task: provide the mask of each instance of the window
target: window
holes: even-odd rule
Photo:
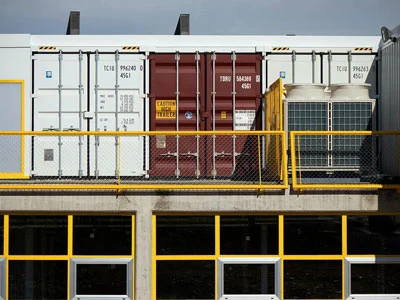
[[[214,254],[215,250],[215,220],[214,216],[157,216],[157,255],[176,255],[180,254],[189,255],[196,255]]]
[[[123,298],[132,299],[132,259],[71,259],[71,298],[76,299],[84,298],[87,299],[95,299],[100,295],[105,296],[109,299],[118,299]]]
[[[400,258],[396,257],[366,257],[362,258],[346,258],[345,263],[346,270],[345,274],[346,292],[346,296],[356,300],[361,299],[369,299],[383,297],[390,299],[399,299],[400,295]]]
[[[37,299],[50,300],[67,299],[67,284],[68,264],[67,260],[63,261],[57,261],[47,260],[43,261],[35,260],[11,260],[9,263],[9,279],[8,283],[9,289],[9,300],[22,299]]]
[[[342,299],[342,260],[333,261],[323,260],[286,260],[284,263],[284,283],[285,299]]]
[[[13,255],[66,255],[68,247],[67,243],[68,241],[68,216],[35,216],[15,215],[9,217],[9,253]]]
[[[157,299],[204,299],[215,300],[215,260],[205,261],[200,260],[186,261],[172,261],[157,261],[157,288],[156,295]]]
[[[251,295],[253,299],[265,299],[266,295],[270,299],[279,299],[281,294],[280,289],[280,262],[279,258],[218,258],[218,272],[219,276],[218,281],[218,290],[219,292],[218,299],[239,299],[246,295]]]
[[[131,216],[74,216],[73,227],[73,233],[74,237],[73,246],[73,255],[131,255],[132,231],[132,222]]]
[[[278,216],[220,216],[221,254],[278,254]]]

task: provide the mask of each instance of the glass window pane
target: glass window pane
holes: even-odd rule
[[[215,261],[157,261],[157,299],[207,299],[214,300],[215,296]]]
[[[347,234],[348,238],[348,254],[375,254],[388,255],[386,254],[396,255],[400,255],[400,216],[386,216],[348,216]]]
[[[9,300],[20,299],[43,299],[41,300],[51,299],[55,300],[60,299],[67,299],[67,287],[68,261],[9,261]]]
[[[284,263],[284,283],[285,299],[342,299],[342,261],[292,261],[286,260]]]
[[[351,294],[400,294],[400,264],[351,264]]]
[[[74,216],[73,225],[73,251],[74,255],[131,255],[132,231],[132,220],[131,216]]]
[[[193,254],[215,254],[215,220],[214,216],[157,216],[157,240],[156,242],[158,255],[171,255],[184,254],[188,255]]]
[[[224,264],[224,288],[223,295],[230,294],[275,294],[275,265],[271,264]]]
[[[76,278],[77,291],[77,295],[127,295],[127,264],[77,264],[76,270],[77,274]]]
[[[341,240],[342,235],[341,230],[341,216],[284,216],[284,254],[306,254],[310,255],[315,254],[341,254],[341,249],[342,245]]]
[[[220,216],[221,254],[278,254],[278,216]]]
[[[9,216],[9,250],[10,254],[15,255],[66,255],[68,246],[68,216],[21,216]]]

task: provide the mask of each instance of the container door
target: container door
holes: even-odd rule
[[[87,105],[87,60],[85,55],[79,54],[35,54],[34,59],[34,72],[33,131],[50,131],[54,132],[65,131],[86,131],[87,127],[82,117]],[[75,136],[66,136],[62,137],[52,136],[42,136],[33,138],[33,171],[36,176],[80,177],[87,174],[87,157],[86,138]]]
[[[376,61],[376,55],[374,54],[325,54],[323,58],[324,70],[324,83],[329,84],[352,83],[367,83],[371,84],[370,93],[370,98],[375,99],[378,93],[377,88]]]
[[[290,83],[321,83],[321,56],[312,53],[308,54],[301,54],[291,53],[289,54],[270,54],[267,61],[268,87],[279,78],[282,78],[283,84]]]
[[[236,54],[206,54],[207,74],[207,97],[205,106],[210,116],[206,126],[207,130],[239,130],[252,130],[261,128],[256,121],[256,117],[261,101],[261,56],[257,54]],[[237,176],[241,178],[245,175],[250,176],[258,170],[257,136],[225,136],[208,137],[206,156],[208,164],[208,175],[215,177],[226,177]]]
[[[94,113],[90,123],[90,129],[94,131],[144,131],[145,114],[144,105],[145,100],[144,89],[144,68],[145,56],[140,54],[107,54],[97,53],[91,55],[90,61],[91,68],[90,72],[91,84],[90,111]],[[124,137],[106,136],[91,137],[90,143],[91,147],[90,172],[92,176],[116,177],[120,176],[131,177],[142,176],[146,175],[145,164],[145,154],[146,136],[128,136]]]
[[[151,131],[187,131],[206,130],[205,123],[207,119],[207,108],[204,103],[204,56],[195,53],[191,54],[157,54],[150,56],[151,64],[150,98],[151,122]],[[203,176],[206,172],[204,160],[204,137],[188,136],[174,136],[156,135],[151,138],[150,148],[151,152],[150,175],[157,177],[195,177]]]

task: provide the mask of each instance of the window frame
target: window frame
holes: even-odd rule
[[[70,258],[70,299],[75,300],[83,299],[88,300],[96,300],[100,298],[110,300],[121,300],[119,299],[132,300],[133,298],[133,288],[132,284],[133,278],[133,271],[132,267],[133,263],[133,259],[129,258]],[[77,294],[77,264],[118,264],[127,266],[127,288],[126,286],[127,294],[125,295],[81,295]]]
[[[356,264],[400,264],[400,257],[348,257],[344,259],[345,272],[344,276],[345,290],[345,300],[388,300],[394,299],[393,300],[399,299],[400,294],[351,294],[351,265]]]
[[[281,299],[282,292],[281,289],[281,282],[282,278],[281,273],[281,260],[279,257],[273,258],[269,257],[269,258],[235,258],[218,258],[218,276],[217,280],[218,290],[218,300],[264,300],[266,299],[277,300]],[[274,284],[275,288],[275,294],[261,294],[257,295],[237,294],[224,294],[224,264],[270,264],[275,266],[275,280]]]

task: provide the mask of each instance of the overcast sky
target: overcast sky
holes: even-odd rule
[[[173,34],[180,13],[190,13],[191,34],[266,34],[329,35],[380,35],[380,26],[392,28],[400,24],[400,0],[215,0],[60,0],[0,0],[0,33],[61,34],[65,34],[69,13],[73,10],[81,11],[81,34]]]

